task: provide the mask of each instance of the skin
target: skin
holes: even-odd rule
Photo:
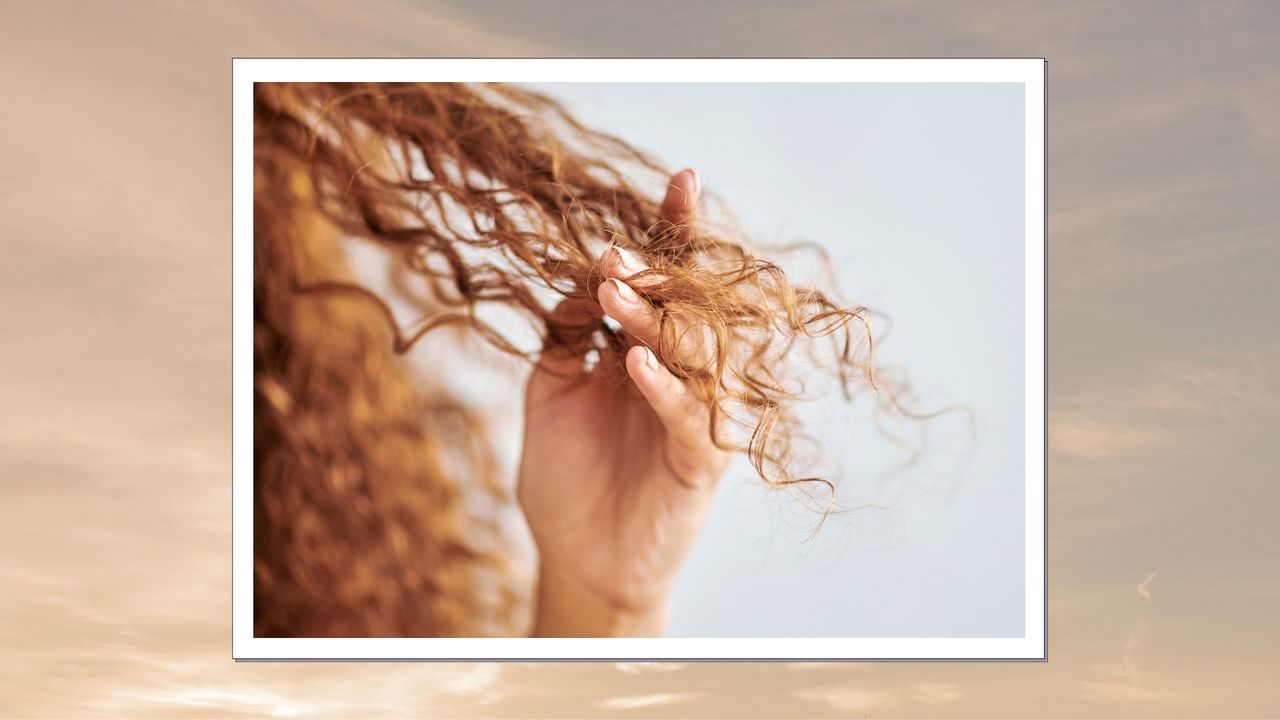
[[[658,345],[659,314],[626,280],[646,267],[635,257],[610,247],[600,259],[604,281],[598,290],[599,304],[588,301],[565,302],[555,312],[599,317],[604,312],[618,322],[631,347],[625,358],[625,382],[617,383],[618,371],[604,358],[593,368],[584,364],[586,352],[560,348],[546,351],[531,376],[526,390],[526,430],[516,492],[539,552],[540,564],[534,635],[559,637],[658,636],[666,630],[671,585],[707,515],[717,482],[731,458],[709,440],[710,411],[648,349]],[[687,223],[694,214],[701,186],[696,171],[685,169],[671,178],[663,207],[664,219],[677,224]]]

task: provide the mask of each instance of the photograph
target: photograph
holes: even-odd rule
[[[236,60],[235,654],[237,658],[1038,659],[1044,657],[1044,380],[1043,61],[377,61]]]

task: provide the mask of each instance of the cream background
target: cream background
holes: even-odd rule
[[[958,716],[977,717],[1274,716],[1278,711],[1275,607],[1280,596],[1280,533],[1274,520],[1280,403],[1277,266],[1280,261],[1280,75],[1280,10],[1274,3],[713,3],[456,5],[383,1],[371,3],[189,4],[146,2],[125,6],[56,2],[7,7],[1,28],[0,209],[5,219],[0,324],[4,409],[0,421],[0,716],[335,716]],[[230,657],[230,59],[233,55],[362,56],[471,55],[1045,56],[1050,61],[1050,662],[1024,664],[752,665],[468,665],[232,664]]]

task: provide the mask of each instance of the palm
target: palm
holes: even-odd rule
[[[709,484],[680,476],[671,459],[666,429],[642,396],[606,367],[600,367],[582,382],[571,384],[546,372],[536,372],[529,382],[525,447],[521,465],[521,501],[543,559],[563,560],[583,585],[622,607],[653,600],[654,594],[666,589],[706,510]]]

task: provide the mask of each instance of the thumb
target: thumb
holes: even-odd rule
[[[688,386],[663,366],[649,347],[637,345],[631,348],[626,357],[627,372],[665,429],[668,446],[667,460],[673,472],[687,484],[694,484],[692,477],[715,477],[718,473],[715,468],[716,458],[721,454],[709,437],[710,409],[695,396]]]

